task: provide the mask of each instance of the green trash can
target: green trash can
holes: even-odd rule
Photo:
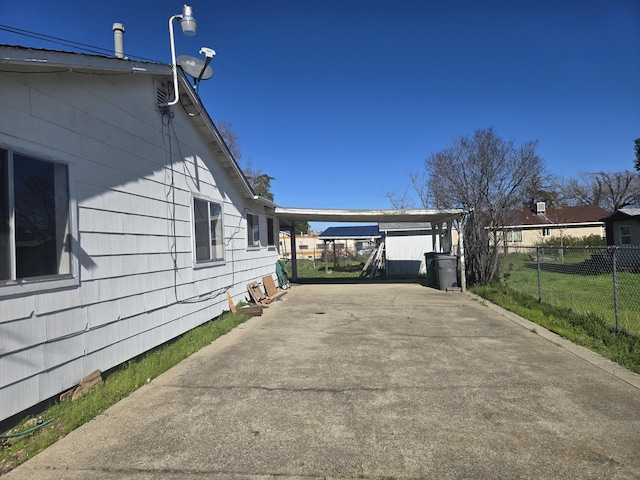
[[[441,254],[435,256],[435,261],[437,273],[438,288],[441,290],[446,290],[453,287],[458,287],[457,276],[457,256]]]
[[[435,262],[436,252],[428,252],[424,254],[425,258],[426,276],[426,282],[427,286],[437,288],[438,284],[437,281],[436,266]]]

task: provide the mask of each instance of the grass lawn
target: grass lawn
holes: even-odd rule
[[[541,301],[546,304],[563,307],[578,313],[600,317],[608,326],[615,328],[616,323],[615,312],[613,276],[611,272],[599,270],[588,263],[591,256],[588,252],[570,251],[561,259],[548,259],[541,263],[540,284]],[[625,272],[617,272],[619,322],[621,330],[640,337],[640,274]],[[503,259],[502,280],[508,288],[539,299],[537,264],[525,254],[509,254]]]
[[[206,323],[108,373],[104,382],[79,399],[73,402],[55,402],[47,409],[35,417],[29,416],[25,418],[8,434],[0,436],[2,447],[0,451],[0,475],[29,459],[71,431],[87,422],[140,387],[248,319],[248,315],[232,314],[228,311],[219,318]]]
[[[556,306],[543,302],[538,302],[537,297],[525,294],[504,284],[492,284],[494,285],[472,287],[471,290],[478,295],[500,306],[534,322],[566,338],[575,343],[590,349],[636,373],[640,373],[640,337],[617,332],[600,317],[594,314],[579,313],[569,308]]]
[[[323,260],[297,260],[297,268],[298,278],[302,280],[339,279],[356,279],[360,278],[361,271],[368,257],[353,259],[341,259],[338,265],[334,267],[333,261],[328,262],[328,267],[329,273],[325,273],[325,266]],[[385,270],[378,270],[375,278],[384,278],[385,274]],[[370,265],[363,279],[369,279],[371,268]]]

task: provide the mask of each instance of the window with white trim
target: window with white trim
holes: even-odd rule
[[[627,225],[622,225],[619,227],[620,239],[620,244],[623,245],[631,245],[632,243],[631,226]]]
[[[505,233],[505,241],[508,243],[519,243],[523,241],[522,238],[522,230],[507,230]]]
[[[194,197],[193,205],[194,217],[194,227],[195,259],[196,263],[203,263],[224,260],[223,221],[222,206],[217,203]]]
[[[11,283],[20,280],[37,280],[71,275],[71,242],[69,182],[67,165],[43,160],[9,150],[0,149],[0,282]]]
[[[541,232],[542,237],[550,237],[551,235],[551,229],[547,227],[543,227],[542,230],[542,234]]]
[[[259,233],[259,218],[257,214],[247,213],[247,245],[250,247],[255,247],[259,246],[260,242]]]

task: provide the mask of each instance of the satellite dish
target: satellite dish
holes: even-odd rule
[[[213,71],[210,65],[206,62],[198,58],[186,55],[182,55],[177,58],[177,62],[185,72],[196,80],[196,83],[201,80],[207,80],[213,76]]]

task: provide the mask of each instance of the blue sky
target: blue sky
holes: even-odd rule
[[[376,209],[392,208],[384,192],[401,191],[409,186],[408,172],[421,170],[425,157],[446,147],[455,137],[471,134],[475,129],[493,127],[499,136],[519,143],[534,139],[549,171],[569,178],[583,171],[633,169],[633,140],[640,136],[640,1],[636,0],[508,0],[482,1],[454,0],[336,1],[246,0],[218,1],[192,0],[199,31],[195,37],[184,37],[176,23],[176,52],[196,56],[203,45],[215,49],[214,77],[200,84],[199,94],[214,121],[230,121],[241,140],[243,158],[272,176],[276,203],[290,207]],[[182,9],[181,1],[76,2],[59,0],[9,2],[0,0],[0,24],[109,49],[113,49],[112,23],[124,23],[126,55],[170,63],[168,18]],[[69,50],[65,47],[0,30],[0,43]]]

